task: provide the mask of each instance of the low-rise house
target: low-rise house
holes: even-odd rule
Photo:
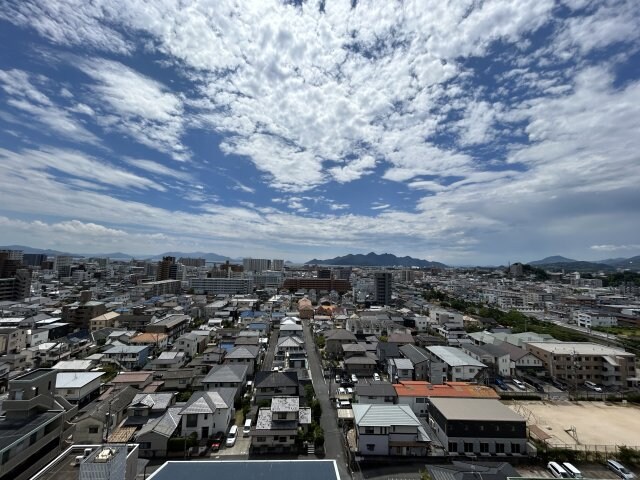
[[[181,427],[182,436],[188,436],[195,432],[198,439],[206,439],[217,432],[226,432],[235,413],[234,406],[234,396],[235,390],[226,388],[221,388],[214,391],[202,392],[196,392],[193,394],[179,413],[182,418]]]
[[[166,349],[168,345],[169,338],[167,334],[163,333],[151,333],[147,332],[145,333],[141,333],[129,339],[129,344],[137,346],[146,346],[150,347],[151,351],[161,351]]]
[[[139,391],[132,387],[124,387],[126,388],[111,390],[104,400],[99,399],[89,404],[79,411],[78,416],[74,419],[75,427],[73,434],[73,442],[79,444],[99,444],[106,440],[109,434],[114,431],[117,427],[126,417],[127,409],[134,397]]]
[[[142,368],[147,362],[149,351],[149,346],[114,345],[103,352],[104,356],[102,360],[103,363],[113,363],[124,369],[131,370]]]
[[[202,384],[205,391],[212,391],[217,390],[220,388],[233,388],[236,392],[235,397],[239,398],[247,378],[248,367],[245,365],[235,364],[237,365],[228,365],[224,364],[214,366],[204,379],[202,380]]]
[[[226,350],[217,346],[209,346],[203,353],[202,358],[204,363],[213,364],[222,364],[226,354]]]
[[[337,358],[341,358],[343,353],[342,344],[357,344],[357,339],[355,335],[347,330],[340,329],[330,331],[325,334],[325,349],[327,353]]]
[[[348,358],[343,361],[345,370],[349,374],[354,374],[364,376],[372,376],[375,370],[377,364],[376,360],[366,355],[360,356],[355,356]]]
[[[295,318],[287,317],[280,322],[279,329],[279,337],[285,336],[292,335],[302,336],[303,327]]]
[[[498,456],[507,454],[514,455],[527,455],[527,432],[525,419],[495,399],[461,398],[431,398],[429,406],[429,424],[442,444],[446,448],[450,455],[459,455]]]
[[[130,386],[140,390],[142,390],[151,384],[153,380],[153,372],[146,372],[143,371],[139,372],[121,372],[112,379],[111,383],[117,388],[123,388],[126,386]]]
[[[3,355],[17,353],[26,348],[27,344],[27,330],[15,327],[0,327],[0,355]]]
[[[493,368],[495,373],[502,376],[509,376],[511,372],[511,364],[509,352],[502,348],[500,344],[491,345],[493,344],[481,345],[468,344],[461,347],[462,350],[473,358]]]
[[[364,346],[359,343],[353,344],[346,344],[342,345],[343,354],[342,354],[345,359],[356,356],[364,356],[367,350]]]
[[[413,366],[413,379],[418,380],[427,380],[429,373],[430,357],[426,350],[411,344],[400,346],[399,349],[403,357],[410,360]]]
[[[392,358],[400,358],[401,356],[398,344],[379,341],[377,345],[377,355],[379,364],[383,365],[387,365],[387,359]]]
[[[256,375],[254,383],[255,396],[255,400],[258,405],[262,401],[269,400],[277,396],[299,396],[299,391],[298,374],[295,372],[258,371]]]
[[[146,325],[145,330],[149,333],[162,333],[167,334],[169,338],[169,342],[174,342],[181,334],[185,333],[191,321],[191,317],[187,315],[177,314],[173,314],[159,319],[152,319],[152,322]]]
[[[356,439],[356,450],[359,455],[396,456],[427,456],[431,441],[423,425],[410,408],[405,405],[375,404],[353,404]]]
[[[146,368],[156,371],[165,370],[173,370],[182,368],[186,364],[187,358],[185,352],[179,351],[169,351],[160,353],[160,355],[147,364]]]
[[[536,372],[544,369],[544,365],[543,361],[532,353],[523,348],[511,344],[506,342],[502,342],[495,344],[509,353],[510,361],[510,371],[509,376],[514,376],[519,372]]]
[[[392,383],[379,381],[381,382],[373,382],[369,384],[360,384],[356,385],[355,393],[356,393],[357,402],[361,404],[393,404],[397,403],[397,393]]]
[[[57,363],[51,368],[60,372],[65,371],[73,371],[77,372],[82,371],[86,372],[94,368],[95,362],[89,359],[84,359],[82,360],[64,360]]]
[[[400,381],[399,383],[392,385],[397,395],[397,403],[400,404],[408,405],[417,416],[427,416],[428,412],[429,404],[431,398],[480,398],[499,399],[500,398],[494,389],[482,385],[474,384],[467,382],[448,382],[441,384],[434,384],[424,381]]]
[[[387,343],[394,343],[400,346],[405,345],[411,345],[415,344],[415,339],[411,334],[407,333],[391,333],[387,339]]]
[[[387,372],[390,378],[394,383],[399,381],[406,380],[413,380],[414,374],[414,369],[413,364],[410,359],[404,358],[389,358],[387,361]]]
[[[74,372],[58,371],[56,377],[56,382],[55,386],[56,392],[70,403],[82,407],[99,396],[101,383],[100,379],[104,372]]]
[[[161,458],[166,457],[168,450],[168,440],[178,431],[181,420],[180,412],[183,407],[170,407],[160,418],[153,418],[143,425],[136,435],[135,440],[139,445],[139,453],[140,457],[149,458]]]
[[[145,423],[152,418],[157,418],[164,415],[169,407],[173,406],[176,401],[176,393],[138,393],[133,399],[127,409],[127,424],[141,424]]]
[[[294,451],[299,430],[305,432],[311,423],[311,407],[300,407],[299,397],[273,397],[270,408],[259,408],[258,415],[255,427],[251,430],[251,449],[253,453],[282,453]]]
[[[179,352],[184,352],[189,358],[193,358],[205,350],[208,342],[208,336],[202,336],[191,332],[184,334],[177,338],[174,344],[174,348]]]
[[[235,365],[243,365],[247,367],[247,373],[250,377],[254,374],[255,366],[259,353],[259,347],[249,346],[239,346],[232,349],[227,353],[224,360],[224,364]]]
[[[482,371],[486,369],[486,365],[476,360],[458,348],[445,346],[431,346],[425,348],[429,353],[431,360],[429,381],[432,383],[440,383],[448,381],[468,381],[476,379]]]
[[[158,380],[162,381],[162,385],[161,389],[165,391],[181,391],[194,389],[194,383],[197,378],[203,378],[198,376],[198,369],[194,368],[179,368],[181,369],[168,370],[155,372],[154,377]]]

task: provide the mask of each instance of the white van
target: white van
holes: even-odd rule
[[[512,380],[513,382],[516,386],[518,388],[521,390],[526,390],[526,386],[525,385],[521,380],[514,378]]]
[[[554,477],[559,478],[571,478],[570,474],[561,466],[558,463],[554,462],[549,462],[547,465],[547,469],[551,472]]]
[[[227,447],[233,447],[235,444],[237,437],[238,427],[234,424],[230,429],[225,443]]]
[[[243,436],[245,437],[249,436],[251,430],[252,420],[250,419],[246,419],[243,428]]]
[[[575,466],[568,462],[563,462],[562,466],[569,474],[572,478],[580,479],[584,478],[581,472]]]

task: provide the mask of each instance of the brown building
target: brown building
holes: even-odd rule
[[[299,278],[289,278],[284,280],[283,289],[294,290],[305,289],[309,290],[314,289],[317,291],[329,291],[334,290],[340,293],[345,293],[351,290],[350,282],[346,280],[333,279],[311,278],[297,277]]]

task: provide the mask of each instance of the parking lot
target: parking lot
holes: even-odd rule
[[[591,463],[574,463],[574,466],[579,469],[585,478],[600,479],[610,480],[619,479],[613,472],[609,470],[603,465]],[[515,468],[522,477],[531,478],[554,478],[552,474],[543,466],[516,466]]]
[[[250,442],[250,437],[243,437],[241,430],[233,447],[227,447],[223,444],[218,452],[211,452],[209,456],[214,459],[224,459],[231,456],[238,458],[248,458],[249,454]]]

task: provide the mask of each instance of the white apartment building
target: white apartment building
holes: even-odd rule
[[[253,293],[253,280],[249,278],[205,278],[201,279],[193,278],[189,280],[189,285],[196,294],[204,294],[204,293],[216,295],[220,294],[224,295],[245,294]]]

